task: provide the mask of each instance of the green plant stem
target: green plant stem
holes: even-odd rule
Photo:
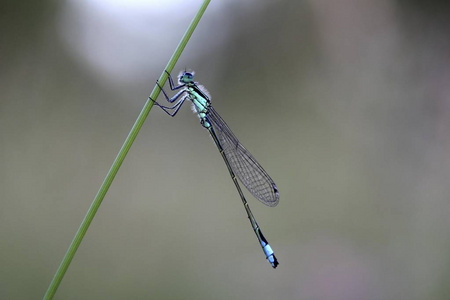
[[[47,290],[43,299],[53,299],[56,292],[74,256],[92,221],[110,186],[135,139],[151,109],[153,105],[152,99],[156,99],[161,91],[156,84],[155,86],[127,137],[104,180],[87,213],[72,241]],[[168,63],[165,69],[170,73],[173,69],[180,56],[191,36],[208,5],[211,0],[204,0],[204,1],[188,28]],[[159,79],[160,84],[163,86],[169,76],[163,71]]]

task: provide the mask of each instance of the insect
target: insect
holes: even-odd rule
[[[264,252],[267,259],[273,268],[276,268],[279,263],[271,247],[264,236],[256,220],[251,211],[248,203],[242,191],[237,178],[242,182],[242,183],[254,197],[266,205],[272,207],[276,206],[279,202],[279,192],[274,182],[267,173],[250,153],[239,141],[226,123],[216,111],[211,104],[211,98],[205,88],[194,81],[194,72],[189,72],[185,70],[181,72],[178,78],[179,85],[175,86],[173,79],[167,71],[171,91],[178,91],[171,99],[157,81],[158,85],[169,103],[175,103],[170,107],[161,105],[152,99],[151,100],[165,112],[172,117],[176,115],[183,104],[187,100],[192,102],[194,110],[197,114],[203,127],[208,130],[218,149],[226,165],[242,201],[253,229]]]

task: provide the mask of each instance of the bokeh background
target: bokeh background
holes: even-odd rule
[[[247,194],[255,215],[281,264],[274,271],[264,258],[224,164],[211,139],[186,104],[174,120],[154,107],[110,188],[54,299],[312,299],[316,300],[403,299],[450,299],[450,18],[448,1],[361,0],[249,1],[213,0],[176,66],[177,71],[186,67],[196,70],[196,79],[208,88],[215,106],[244,145],[251,151],[277,183],[281,197],[277,208],[267,208]],[[0,299],[41,299],[102,181],[155,83],[202,1],[2,1],[0,13]]]

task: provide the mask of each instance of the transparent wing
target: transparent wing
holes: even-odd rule
[[[279,195],[278,190],[274,182],[266,172],[259,164],[256,160],[238,140],[225,122],[215,110],[210,105],[207,116],[214,130],[234,173],[253,196],[263,203],[271,207],[276,206],[279,202]]]

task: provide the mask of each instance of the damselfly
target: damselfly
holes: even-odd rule
[[[266,205],[272,207],[276,206],[279,202],[279,192],[274,182],[266,172],[255,159],[238,140],[224,121],[211,105],[210,97],[205,88],[194,81],[194,72],[182,71],[179,76],[179,85],[175,86],[174,82],[170,74],[167,71],[170,87],[172,91],[179,90],[171,99],[161,86],[157,83],[168,102],[173,103],[178,100],[173,106],[169,107],[161,105],[152,99],[152,101],[169,115],[173,117],[177,114],[183,103],[187,100],[191,101],[194,109],[200,119],[201,125],[208,130],[224,160],[233,181],[236,187],[245,208],[252,227],[265,254],[267,259],[274,269],[277,267],[278,263],[273,251],[262,233],[260,228],[252,212],[236,178],[237,177],[253,196]]]

